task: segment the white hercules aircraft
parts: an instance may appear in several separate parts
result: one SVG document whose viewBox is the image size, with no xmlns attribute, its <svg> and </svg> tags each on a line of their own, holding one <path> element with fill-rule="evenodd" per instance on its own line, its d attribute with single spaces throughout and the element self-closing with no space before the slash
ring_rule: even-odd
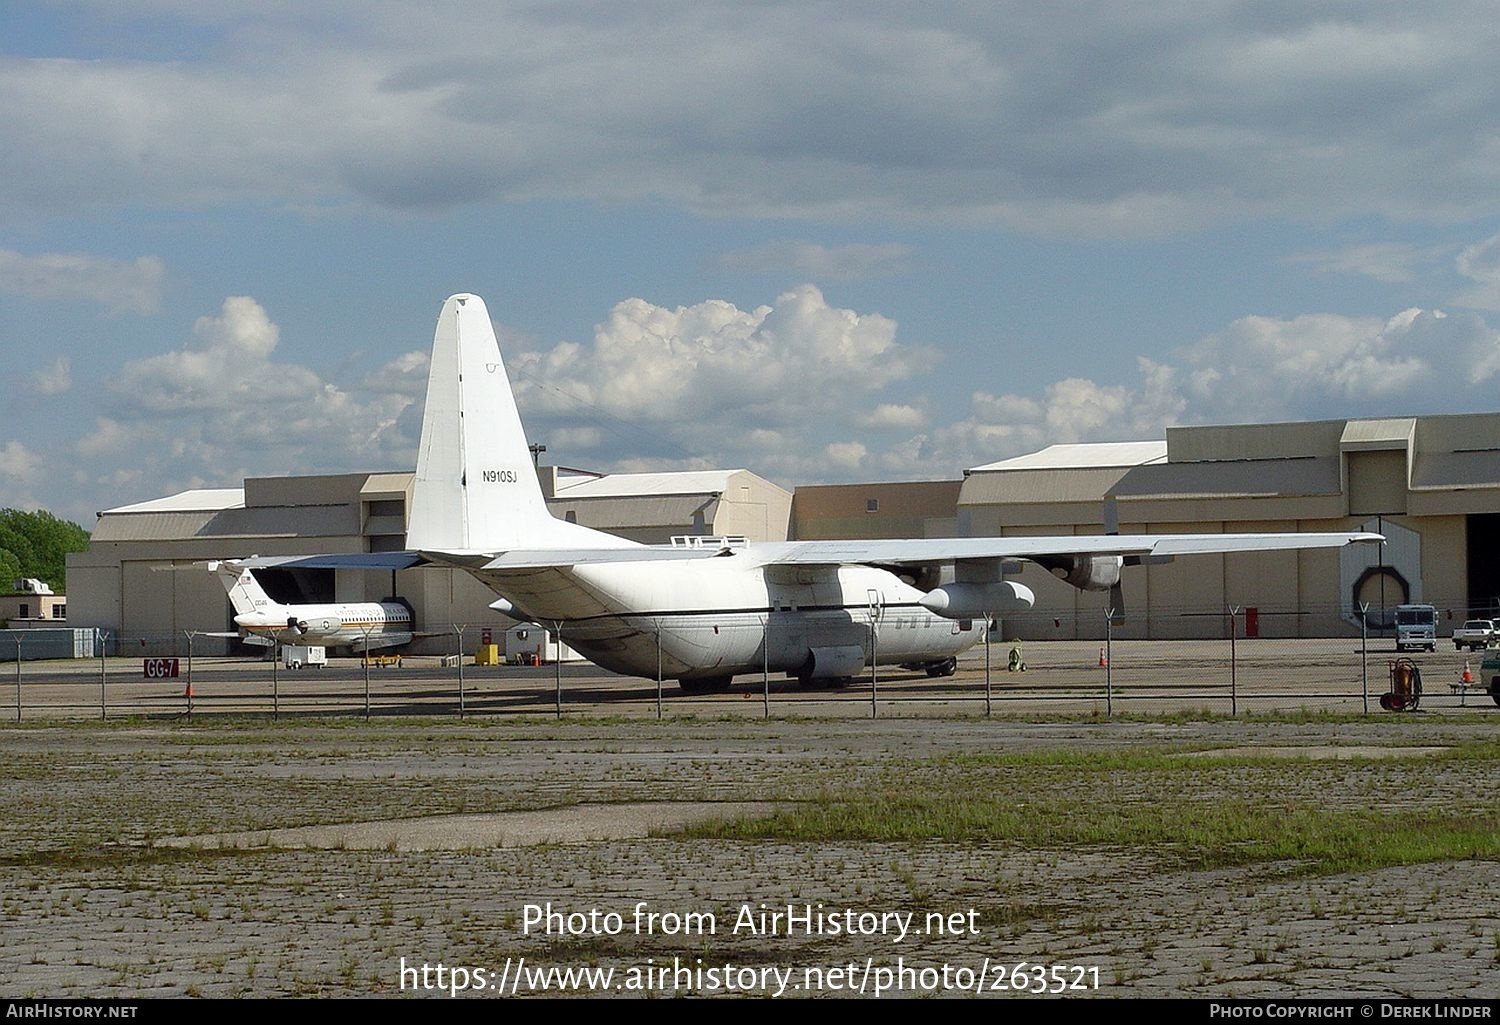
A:
<svg viewBox="0 0 1500 1025">
<path fill-rule="evenodd" d="M 372 602 L 288 605 L 275 602 L 268 596 L 247 566 L 235 561 L 215 561 L 202 564 L 217 574 L 224 586 L 235 611 L 234 623 L 250 634 L 285 643 L 319 645 L 331 647 L 348 646 L 360 652 L 410 643 L 413 638 L 411 608 L 400 602 Z"/>
<path fill-rule="evenodd" d="M 1031 589 L 1002 577 L 1005 562 L 1032 560 L 1082 590 L 1117 588 L 1124 564 L 1193 554 L 1336 547 L 1381 538 L 1367 533 L 1120 535 L 747 543 L 737 538 L 691 537 L 670 545 L 644 545 L 554 518 L 546 508 L 487 308 L 479 297 L 462 293 L 445 300 L 436 328 L 408 534 L 408 554 L 274 560 L 281 565 L 394 567 L 424 563 L 463 568 L 502 596 L 493 608 L 560 631 L 563 641 L 606 669 L 634 676 L 677 678 L 686 692 L 724 689 L 736 673 L 786 672 L 805 685 L 848 680 L 873 663 L 923 667 L 933 676 L 952 673 L 958 656 L 981 639 L 985 619 L 1032 606 Z"/>
</svg>

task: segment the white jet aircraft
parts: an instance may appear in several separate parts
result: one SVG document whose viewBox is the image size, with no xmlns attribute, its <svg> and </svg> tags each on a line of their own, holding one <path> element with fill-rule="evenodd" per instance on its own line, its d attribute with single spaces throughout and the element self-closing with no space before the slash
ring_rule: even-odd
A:
<svg viewBox="0 0 1500 1025">
<path fill-rule="evenodd" d="M 986 618 L 1031 607 L 1034 593 L 1002 575 L 1005 562 L 1033 560 L 1081 590 L 1117 588 L 1125 563 L 1197 554 L 1335 547 L 1381 537 L 1366 533 L 1080 536 L 745 543 L 742 539 L 694 537 L 669 545 L 644 545 L 553 518 L 545 505 L 489 315 L 480 297 L 461 293 L 445 300 L 436 328 L 408 536 L 407 566 L 421 562 L 464 568 L 502 596 L 495 608 L 560 631 L 563 641 L 603 667 L 632 676 L 676 678 L 688 692 L 724 689 L 736 673 L 785 672 L 805 685 L 849 679 L 873 664 L 917 665 L 937 676 L 953 672 L 958 655 L 980 640 Z"/>
<path fill-rule="evenodd" d="M 234 623 L 250 634 L 286 643 L 330 646 L 348 646 L 358 652 L 407 644 L 413 639 L 411 608 L 401 602 L 371 602 L 287 605 L 275 602 L 266 593 L 247 566 L 236 561 L 215 561 L 202 564 L 218 575 L 226 590 L 235 612 Z"/>
</svg>

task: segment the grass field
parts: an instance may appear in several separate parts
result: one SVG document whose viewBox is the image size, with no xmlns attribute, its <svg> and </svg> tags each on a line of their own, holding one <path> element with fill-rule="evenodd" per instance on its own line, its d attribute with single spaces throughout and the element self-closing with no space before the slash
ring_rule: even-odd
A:
<svg viewBox="0 0 1500 1025">
<path fill-rule="evenodd" d="M 377 720 L 121 722 L 6 727 L 0 827 L 0 991 L 12 996 L 402 994 L 401 961 L 492 969 L 525 957 L 532 966 L 736 965 L 806 972 L 846 963 L 988 968 L 1022 963 L 1098 968 L 1096 996 L 1495 996 L 1500 952 L 1500 750 L 1491 713 L 1426 719 L 1317 716 L 1226 718 L 813 720 Z M 352 825 L 412 819 L 418 840 L 429 816 L 485 816 L 648 804 L 724 806 L 724 815 L 683 828 L 529 846 L 364 844 Z M 975 931 L 903 937 L 732 931 L 741 909 L 791 905 L 883 915 L 972 915 Z M 238 850 L 216 849 L 212 834 L 343 824 L 350 836 L 309 850 L 285 840 Z M 620 914 L 619 932 L 524 929 L 525 906 L 550 903 L 561 913 Z M 666 917 L 714 916 L 713 933 L 638 932 L 631 914 L 640 902 Z M 775 811 L 742 817 L 724 802 L 775 801 Z M 784 995 L 835 994 L 821 982 Z M 663 982 L 652 993 L 688 993 Z"/>
</svg>

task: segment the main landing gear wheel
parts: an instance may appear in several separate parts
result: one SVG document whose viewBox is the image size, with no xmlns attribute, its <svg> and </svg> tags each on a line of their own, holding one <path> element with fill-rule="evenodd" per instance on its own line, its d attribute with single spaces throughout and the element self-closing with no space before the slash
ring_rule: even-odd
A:
<svg viewBox="0 0 1500 1025">
<path fill-rule="evenodd" d="M 950 657 L 938 662 L 929 664 L 925 668 L 926 675 L 933 678 L 954 676 L 957 670 L 958 661 L 956 657 Z"/>
</svg>

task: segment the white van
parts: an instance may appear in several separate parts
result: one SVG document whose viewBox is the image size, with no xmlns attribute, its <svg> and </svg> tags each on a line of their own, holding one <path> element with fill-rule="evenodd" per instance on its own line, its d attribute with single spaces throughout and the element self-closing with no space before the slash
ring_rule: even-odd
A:
<svg viewBox="0 0 1500 1025">
<path fill-rule="evenodd" d="M 1437 638 L 1436 628 L 1437 614 L 1434 606 L 1425 604 L 1403 604 L 1396 607 L 1395 612 L 1397 651 L 1404 651 L 1410 648 L 1424 648 L 1430 651 L 1435 651 Z"/>
</svg>

